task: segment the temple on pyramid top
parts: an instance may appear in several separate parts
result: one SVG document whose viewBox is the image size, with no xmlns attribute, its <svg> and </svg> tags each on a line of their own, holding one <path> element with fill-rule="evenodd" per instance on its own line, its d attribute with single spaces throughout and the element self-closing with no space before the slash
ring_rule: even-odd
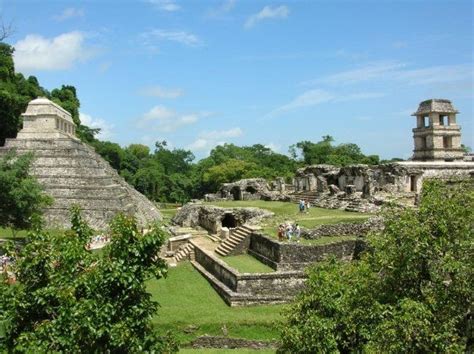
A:
<svg viewBox="0 0 474 354">
<path fill-rule="evenodd" d="M 40 97 L 29 102 L 26 112 L 22 114 L 23 124 L 23 128 L 18 134 L 17 138 L 22 139 L 51 139 L 67 137 L 68 138 L 75 137 L 75 131 L 76 127 L 73 121 L 70 113 L 55 103 L 44 97 Z"/>
</svg>

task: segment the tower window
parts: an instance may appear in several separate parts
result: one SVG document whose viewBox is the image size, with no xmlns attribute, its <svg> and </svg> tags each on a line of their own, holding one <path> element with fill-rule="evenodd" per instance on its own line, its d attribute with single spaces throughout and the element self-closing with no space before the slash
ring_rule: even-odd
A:
<svg viewBox="0 0 474 354">
<path fill-rule="evenodd" d="M 425 116 L 424 118 L 423 116 L 424 123 L 424 127 L 429 127 L 430 125 L 430 120 L 429 116 Z"/>
<path fill-rule="evenodd" d="M 444 115 L 440 115 L 439 118 L 439 125 L 444 126 L 448 126 L 449 124 L 448 116 Z"/>
</svg>

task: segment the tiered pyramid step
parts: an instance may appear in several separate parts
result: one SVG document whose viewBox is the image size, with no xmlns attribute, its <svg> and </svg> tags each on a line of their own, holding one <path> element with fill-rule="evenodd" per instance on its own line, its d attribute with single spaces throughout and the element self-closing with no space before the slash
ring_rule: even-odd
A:
<svg viewBox="0 0 474 354">
<path fill-rule="evenodd" d="M 89 146 L 75 139 L 69 138 L 59 139 L 7 139 L 5 147 L 1 149 L 3 153 L 8 149 L 16 150 L 20 154 L 31 152 L 34 156 L 31 172 L 49 195 L 53 197 L 53 205 L 45 209 L 45 219 L 51 227 L 68 227 L 69 210 L 73 204 L 80 206 L 87 221 L 95 228 L 105 227 L 112 218 L 119 212 L 135 214 L 141 225 L 145 225 L 152 220 L 159 219 L 160 215 L 154 205 L 125 182 L 112 167 Z"/>
<path fill-rule="evenodd" d="M 239 246 L 254 230 L 246 225 L 237 228 L 232 231 L 229 237 L 216 248 L 215 252 L 221 256 L 227 256 Z"/>
</svg>

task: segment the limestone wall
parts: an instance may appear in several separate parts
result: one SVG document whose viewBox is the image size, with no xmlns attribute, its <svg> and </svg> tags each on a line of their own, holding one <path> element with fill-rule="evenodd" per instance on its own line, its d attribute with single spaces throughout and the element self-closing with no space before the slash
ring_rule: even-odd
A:
<svg viewBox="0 0 474 354">
<path fill-rule="evenodd" d="M 282 243 L 272 240 L 266 236 L 256 233 L 252 233 L 251 238 L 249 253 L 264 263 L 279 271 L 296 270 L 302 270 L 315 262 L 321 261 L 325 259 L 329 256 L 334 256 L 340 259 L 352 259 L 357 256 L 364 248 L 364 241 L 359 239 L 340 241 L 324 245 L 305 245 L 294 243 Z"/>
</svg>

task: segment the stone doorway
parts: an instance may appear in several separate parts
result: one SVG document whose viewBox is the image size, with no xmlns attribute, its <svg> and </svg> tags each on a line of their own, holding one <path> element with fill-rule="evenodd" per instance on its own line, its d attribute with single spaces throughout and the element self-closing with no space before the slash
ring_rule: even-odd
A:
<svg viewBox="0 0 474 354">
<path fill-rule="evenodd" d="M 230 228 L 234 228 L 238 227 L 238 223 L 233 214 L 229 213 L 226 213 L 222 219 L 221 222 L 222 227 Z"/>
<path fill-rule="evenodd" d="M 241 191 L 239 187 L 235 186 L 230 191 L 230 192 L 232 195 L 234 200 L 241 200 Z"/>
</svg>

